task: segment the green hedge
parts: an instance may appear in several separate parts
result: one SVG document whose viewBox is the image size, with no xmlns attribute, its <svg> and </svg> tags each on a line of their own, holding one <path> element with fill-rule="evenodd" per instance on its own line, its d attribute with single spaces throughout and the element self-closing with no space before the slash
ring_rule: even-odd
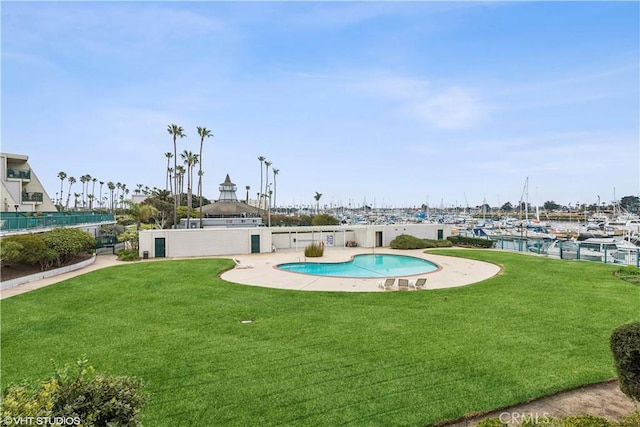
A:
<svg viewBox="0 0 640 427">
<path fill-rule="evenodd" d="M 447 240 L 441 240 L 421 239 L 411 235 L 403 234 L 398 236 L 390 242 L 390 247 L 394 249 L 425 249 L 430 248 L 451 247 L 452 243 Z"/>
<path fill-rule="evenodd" d="M 451 236 L 447 238 L 455 246 L 461 246 L 485 248 L 492 248 L 494 243 L 492 240 L 488 239 L 475 238 L 460 236 Z"/>
<path fill-rule="evenodd" d="M 612 333 L 610 341 L 610 345 L 619 379 L 621 391 L 634 400 L 640 400 L 640 321 L 618 326 Z"/>
</svg>

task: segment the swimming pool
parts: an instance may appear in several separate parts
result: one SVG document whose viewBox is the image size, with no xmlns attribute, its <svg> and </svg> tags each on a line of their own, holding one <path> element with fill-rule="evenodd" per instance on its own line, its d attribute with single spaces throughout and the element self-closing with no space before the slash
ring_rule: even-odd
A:
<svg viewBox="0 0 640 427">
<path fill-rule="evenodd" d="M 324 263 L 308 262 L 286 263 L 277 265 L 277 268 L 287 271 L 312 275 L 335 277 L 377 278 L 407 276 L 416 275 L 431 272 L 438 269 L 437 265 L 428 261 L 418 258 L 410 256 L 390 254 L 363 254 L 354 256 L 350 261 L 338 263 Z"/>
</svg>

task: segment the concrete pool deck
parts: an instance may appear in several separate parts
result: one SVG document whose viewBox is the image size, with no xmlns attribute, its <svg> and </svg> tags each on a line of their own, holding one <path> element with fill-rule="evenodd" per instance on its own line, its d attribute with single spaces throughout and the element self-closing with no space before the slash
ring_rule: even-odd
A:
<svg viewBox="0 0 640 427">
<path fill-rule="evenodd" d="M 467 259 L 432 254 L 421 250 L 397 250 L 385 248 L 325 248 L 324 256 L 320 258 L 311 258 L 305 259 L 303 250 L 260 254 L 229 256 L 239 261 L 239 266 L 222 274 L 223 280 L 248 285 L 294 290 L 317 291 L 365 292 L 385 292 L 378 285 L 383 278 L 340 278 L 315 276 L 284 271 L 276 268 L 278 264 L 294 262 L 344 262 L 359 254 L 391 254 L 412 256 L 424 259 L 436 264 L 441 268 L 432 272 L 417 275 L 401 277 L 413 280 L 422 277 L 427 278 L 426 289 L 437 289 L 463 286 L 483 281 L 500 273 L 501 268 L 494 264 Z"/>
</svg>

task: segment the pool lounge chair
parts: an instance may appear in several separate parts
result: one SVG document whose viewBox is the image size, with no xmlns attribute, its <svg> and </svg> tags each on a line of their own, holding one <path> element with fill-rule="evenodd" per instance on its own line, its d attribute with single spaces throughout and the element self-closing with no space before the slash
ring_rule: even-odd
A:
<svg viewBox="0 0 640 427">
<path fill-rule="evenodd" d="M 242 269 L 247 269 L 255 267 L 251 264 L 243 264 L 240 260 L 236 259 L 234 259 L 235 264 L 236 264 L 235 268 Z"/>
<path fill-rule="evenodd" d="M 408 291 L 410 290 L 409 281 L 408 279 L 398 279 L 398 290 L 401 291 Z"/>
<path fill-rule="evenodd" d="M 393 278 L 388 278 L 383 282 L 382 281 L 378 282 L 378 284 L 379 287 L 385 290 L 394 290 L 395 288 L 395 279 Z"/>
<path fill-rule="evenodd" d="M 421 289 L 426 289 L 426 283 L 427 279 L 425 278 L 418 278 L 413 284 L 413 286 L 416 290 Z"/>
</svg>

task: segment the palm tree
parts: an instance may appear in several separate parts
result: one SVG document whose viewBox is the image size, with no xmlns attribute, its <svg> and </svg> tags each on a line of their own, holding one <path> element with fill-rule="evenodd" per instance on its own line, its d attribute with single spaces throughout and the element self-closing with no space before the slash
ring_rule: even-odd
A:
<svg viewBox="0 0 640 427">
<path fill-rule="evenodd" d="M 116 188 L 116 192 L 115 207 L 117 210 L 118 204 L 120 193 L 120 191 L 122 187 L 122 183 L 118 182 L 115 184 Z"/>
<path fill-rule="evenodd" d="M 100 187 L 100 206 L 102 209 L 102 190 L 104 182 L 105 181 L 99 181 Z"/>
<path fill-rule="evenodd" d="M 249 194 L 250 186 L 248 185 L 245 186 L 246 190 L 246 202 L 248 205 L 249 201 Z"/>
<path fill-rule="evenodd" d="M 178 206 L 181 206 L 182 194 L 184 194 L 184 180 L 185 170 L 183 166 L 182 165 L 178 165 L 175 174 L 174 173 L 175 180 L 177 180 L 176 194 L 178 198 Z"/>
<path fill-rule="evenodd" d="M 130 208 L 128 213 L 132 216 L 136 223 L 136 229 L 140 230 L 141 226 L 141 222 L 148 222 L 152 218 L 158 215 L 158 209 L 151 205 L 147 204 L 138 204 L 128 200 L 124 203 Z"/>
<path fill-rule="evenodd" d="M 267 195 L 268 192 L 267 189 L 269 186 L 269 171 L 268 173 L 269 166 L 273 163 L 265 160 L 266 169 L 265 174 L 266 179 L 265 186 L 265 190 L 264 194 Z M 269 205 L 270 203 L 270 198 L 269 200 Z"/>
<path fill-rule="evenodd" d="M 67 174 L 64 172 L 62 171 L 58 173 L 57 176 L 61 181 L 61 188 L 60 193 L 59 204 L 60 208 L 62 208 L 63 190 L 63 185 L 64 181 L 67 177 Z"/>
<path fill-rule="evenodd" d="M 186 136 L 182 127 L 174 124 L 170 124 L 167 129 L 168 133 L 172 135 L 173 141 L 174 151 L 173 155 L 174 161 L 174 171 L 176 171 L 174 175 L 174 188 L 177 193 L 177 146 L 176 140 L 178 137 L 183 138 Z M 174 208 L 174 228 L 178 227 L 177 226 L 177 215 L 178 199 L 175 195 Z"/>
<path fill-rule="evenodd" d="M 66 207 L 67 209 L 69 208 L 69 204 L 71 193 L 71 187 L 76 181 L 75 177 L 69 177 L 68 180 L 69 184 L 68 191 L 68 195 L 66 203 Z"/>
<path fill-rule="evenodd" d="M 260 195 L 262 191 L 263 185 L 263 175 L 262 170 L 263 162 L 265 161 L 265 157 L 263 156 L 259 156 L 258 159 L 260 161 L 261 169 L 261 177 L 260 186 L 258 194 L 258 214 L 260 214 L 260 212 L 261 202 L 260 204 L 261 199 Z"/>
<path fill-rule="evenodd" d="M 199 179 L 198 188 L 198 193 L 200 201 L 199 205 L 200 221 L 200 228 L 202 228 L 202 174 L 203 176 L 202 169 L 202 152 L 204 141 L 204 139 L 210 137 L 214 136 L 211 131 L 203 127 L 197 127 L 197 132 L 201 138 L 200 142 L 199 161 L 199 168 L 198 175 Z"/>
<path fill-rule="evenodd" d="M 280 170 L 275 168 L 271 171 L 273 171 L 273 176 L 274 180 L 273 182 L 274 186 L 273 195 L 273 206 L 275 210 L 276 208 L 276 199 L 277 195 L 276 180 L 276 176 L 278 175 L 279 171 Z"/>
<path fill-rule="evenodd" d="M 93 210 L 93 201 L 95 197 L 95 187 L 97 180 L 98 179 L 94 177 L 93 179 L 92 177 L 92 190 L 91 194 L 90 207 L 89 205 L 90 210 Z"/>
<path fill-rule="evenodd" d="M 85 174 L 80 177 L 80 181 L 82 184 L 82 189 L 83 187 L 82 194 L 82 205 L 84 209 L 86 206 L 86 184 L 91 180 L 91 176 L 89 174 Z"/>
<path fill-rule="evenodd" d="M 168 189 L 170 188 L 170 176 L 171 178 L 170 169 L 170 160 L 173 156 L 174 155 L 170 152 L 166 152 L 165 155 L 165 156 L 167 159 L 166 181 L 166 185 L 165 188 Z"/>
<path fill-rule="evenodd" d="M 187 226 L 189 229 L 190 214 L 192 207 L 192 182 L 193 168 L 198 162 L 198 155 L 193 153 L 190 151 L 185 150 L 181 153 L 181 157 L 187 167 Z"/>
<path fill-rule="evenodd" d="M 319 212 L 319 201 L 322 195 L 322 193 L 316 192 L 314 199 L 316 200 L 317 206 L 317 215 Z"/>
<path fill-rule="evenodd" d="M 110 191 L 110 209 L 113 213 L 114 205 L 114 194 L 113 194 L 116 187 L 114 183 L 113 182 L 109 182 L 108 181 L 107 186 Z"/>
</svg>

